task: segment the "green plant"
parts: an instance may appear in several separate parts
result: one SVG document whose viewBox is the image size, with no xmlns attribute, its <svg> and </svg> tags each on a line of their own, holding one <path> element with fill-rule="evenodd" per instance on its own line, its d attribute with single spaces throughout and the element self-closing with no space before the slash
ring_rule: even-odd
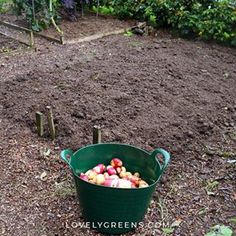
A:
<svg viewBox="0 0 236 236">
<path fill-rule="evenodd" d="M 204 183 L 206 192 L 208 195 L 215 195 L 215 191 L 216 191 L 220 183 L 217 181 L 206 181 L 208 182 Z"/>
<path fill-rule="evenodd" d="M 103 15 L 112 15 L 114 14 L 114 10 L 112 6 L 107 6 L 109 7 L 105 6 L 98 6 L 100 7 L 93 6 L 92 9 L 94 12 L 97 12 Z"/>
<path fill-rule="evenodd" d="M 4 13 L 8 11 L 9 11 L 11 5 L 11 1 L 9 0 L 0 0 L 0 13 Z"/>
<path fill-rule="evenodd" d="M 133 32 L 132 31 L 128 31 L 124 33 L 124 36 L 131 37 L 129 36 L 133 36 Z"/>
<path fill-rule="evenodd" d="M 209 231 L 206 235 L 205 233 L 205 236 L 232 236 L 233 234 L 232 230 L 228 227 L 224 225 L 217 225 L 213 227 L 212 226 L 210 233 Z"/>
<path fill-rule="evenodd" d="M 174 232 L 174 228 L 162 228 L 162 232 L 166 235 L 170 234 Z"/>
<path fill-rule="evenodd" d="M 151 26 L 170 28 L 180 33 L 182 36 L 199 37 L 205 40 L 214 40 L 234 46 L 236 46 L 236 2 L 233 0 L 175 0 L 177 1 L 169 0 L 129 0 L 125 1 L 119 0 L 104 0 L 102 3 L 105 7 L 112 6 L 113 14 L 123 19 L 126 18 L 132 18 L 147 21 Z"/>
<path fill-rule="evenodd" d="M 26 19 L 31 26 L 34 31 L 39 31 L 48 27 L 53 21 L 51 21 L 55 19 L 57 20 L 59 18 L 58 9 L 60 5 L 58 0 L 13 0 L 14 7 L 13 9 L 16 15 L 25 15 Z"/>
</svg>

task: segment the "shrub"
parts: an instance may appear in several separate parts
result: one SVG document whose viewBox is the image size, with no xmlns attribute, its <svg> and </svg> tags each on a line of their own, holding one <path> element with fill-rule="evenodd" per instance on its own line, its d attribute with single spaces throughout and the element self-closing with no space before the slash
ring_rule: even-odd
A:
<svg viewBox="0 0 236 236">
<path fill-rule="evenodd" d="M 132 18 L 146 21 L 153 26 L 164 27 L 169 27 L 177 31 L 184 36 L 197 36 L 207 40 L 214 40 L 236 46 L 236 2 L 232 0 L 175 0 L 129 0 L 125 1 L 121 0 L 103 0 L 104 5 L 112 7 L 113 13 L 121 19 Z"/>
<path fill-rule="evenodd" d="M 48 27 L 52 19 L 56 19 L 57 20 L 59 16 L 58 13 L 58 9 L 60 5 L 58 1 L 59 0 L 13 0 L 14 7 L 13 9 L 16 15 L 25 15 L 26 19 L 31 26 L 33 30 L 38 31 L 39 31 Z"/>
</svg>

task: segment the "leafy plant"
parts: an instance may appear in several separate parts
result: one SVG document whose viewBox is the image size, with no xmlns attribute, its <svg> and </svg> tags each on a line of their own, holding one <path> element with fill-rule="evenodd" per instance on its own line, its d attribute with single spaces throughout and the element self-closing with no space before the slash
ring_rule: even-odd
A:
<svg viewBox="0 0 236 236">
<path fill-rule="evenodd" d="M 114 14 L 114 10 L 112 6 L 107 6 L 109 7 L 105 6 L 101 6 L 97 7 L 98 6 L 93 6 L 92 9 L 94 12 L 97 12 L 103 15 L 112 15 Z"/>
<path fill-rule="evenodd" d="M 124 36 L 131 37 L 129 36 L 133 36 L 133 32 L 132 31 L 128 31 L 124 33 Z"/>
<path fill-rule="evenodd" d="M 0 0 L 0 13 L 4 13 L 8 11 L 9 11 L 11 3 L 11 1 L 9 0 Z"/>
<path fill-rule="evenodd" d="M 212 230 L 206 234 L 204 235 L 207 236 L 231 236 L 233 235 L 233 231 L 228 227 L 224 225 L 216 225 L 210 229 Z"/>
<path fill-rule="evenodd" d="M 174 232 L 174 228 L 162 228 L 162 232 L 165 234 L 170 234 Z"/>
<path fill-rule="evenodd" d="M 212 181 L 214 182 L 210 181 L 207 181 L 206 190 L 209 191 L 213 191 L 219 186 L 219 182 L 217 181 Z"/>
<path fill-rule="evenodd" d="M 112 6 L 113 14 L 123 19 L 126 18 L 132 18 L 140 20 L 146 20 L 151 25 L 157 27 L 165 27 L 174 29 L 184 36 L 196 36 L 206 40 L 214 40 L 236 46 L 236 2 L 233 0 L 175 0 L 177 1 L 169 0 L 129 0 L 125 1 L 121 0 L 103 0 L 102 4 L 107 7 Z"/>
<path fill-rule="evenodd" d="M 14 11 L 16 15 L 25 15 L 26 19 L 31 26 L 34 31 L 39 31 L 48 27 L 52 20 L 52 19 L 56 19 L 57 20 L 59 18 L 58 9 L 60 5 L 58 0 L 13 0 L 14 7 Z"/>
</svg>

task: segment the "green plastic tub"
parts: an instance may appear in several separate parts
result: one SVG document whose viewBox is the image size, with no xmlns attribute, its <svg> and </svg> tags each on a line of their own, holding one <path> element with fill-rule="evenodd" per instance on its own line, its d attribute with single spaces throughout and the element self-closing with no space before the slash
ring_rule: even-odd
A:
<svg viewBox="0 0 236 236">
<path fill-rule="evenodd" d="M 168 152 L 162 149 L 157 149 L 150 153 L 146 151 L 136 147 L 124 144 L 118 144 L 107 143 L 103 144 L 96 144 L 87 146 L 80 149 L 74 153 L 69 149 L 61 151 L 61 158 L 70 166 L 75 182 L 78 197 L 83 216 L 90 227 L 100 232 L 108 234 L 118 234 L 125 233 L 134 229 L 143 219 L 149 205 L 153 193 L 159 180 L 163 173 L 170 159 L 170 156 Z M 113 157 L 120 158 L 129 172 L 139 172 L 142 178 L 143 179 L 148 182 L 149 186 L 144 188 L 130 189 L 115 188 L 102 186 L 93 184 L 80 179 L 79 177 L 80 173 L 84 173 L 98 164 L 101 163 L 108 165 Z M 163 157 L 163 164 L 161 164 L 157 158 L 157 154 L 161 154 Z"/>
</svg>

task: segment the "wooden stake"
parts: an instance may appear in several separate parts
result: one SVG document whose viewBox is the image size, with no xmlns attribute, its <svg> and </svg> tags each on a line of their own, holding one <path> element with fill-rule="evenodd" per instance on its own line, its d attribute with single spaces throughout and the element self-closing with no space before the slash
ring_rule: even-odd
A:
<svg viewBox="0 0 236 236">
<path fill-rule="evenodd" d="M 13 29 L 19 30 L 27 32 L 31 32 L 32 30 L 27 28 L 16 25 L 9 22 L 4 21 L 0 21 L 0 25 L 3 25 Z"/>
<path fill-rule="evenodd" d="M 115 30 L 110 32 L 100 33 L 95 34 L 90 36 L 88 36 L 81 38 L 73 39 L 69 40 L 65 40 L 64 43 L 67 44 L 73 44 L 78 43 L 87 42 L 98 39 L 112 35 L 116 35 L 121 34 L 133 29 L 133 27 L 130 27 L 128 28 Z"/>
<path fill-rule="evenodd" d="M 42 137 L 44 132 L 43 121 L 43 114 L 40 112 L 36 112 L 36 120 L 37 132 L 40 137 Z"/>
<path fill-rule="evenodd" d="M 60 43 L 63 44 L 64 44 L 64 35 L 60 35 Z"/>
<path fill-rule="evenodd" d="M 31 46 L 27 41 L 27 43 L 10 35 L 0 31 L 0 34 L 5 36 L 6 37 L 10 38 L 19 42 L 27 46 Z"/>
<path fill-rule="evenodd" d="M 34 47 L 34 36 L 32 30 L 29 34 L 30 39 L 29 40 L 30 42 L 30 46 L 33 47 Z"/>
<path fill-rule="evenodd" d="M 52 110 L 51 106 L 46 106 L 47 112 L 47 117 L 49 128 L 50 133 L 51 137 L 54 141 L 55 138 L 55 134 L 56 136 L 55 132 L 55 128 L 53 116 Z"/>
<path fill-rule="evenodd" d="M 61 44 L 61 39 L 53 38 L 53 37 L 42 34 L 43 33 L 34 32 L 34 35 L 37 36 L 44 38 L 50 41 L 56 42 L 60 44 Z"/>
<path fill-rule="evenodd" d="M 93 144 L 101 143 L 101 127 L 96 125 L 93 127 Z"/>
</svg>

